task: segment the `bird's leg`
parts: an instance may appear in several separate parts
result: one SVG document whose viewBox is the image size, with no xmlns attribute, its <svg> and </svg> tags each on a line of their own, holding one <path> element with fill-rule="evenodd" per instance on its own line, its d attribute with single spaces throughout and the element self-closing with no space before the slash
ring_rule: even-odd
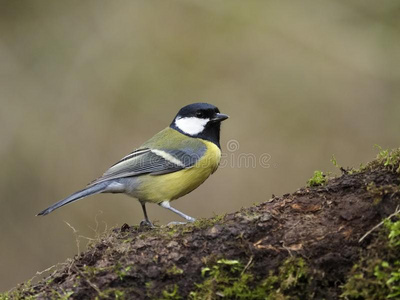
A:
<svg viewBox="0 0 400 300">
<path fill-rule="evenodd" d="M 196 219 L 189 216 L 174 208 L 170 206 L 170 205 L 169 201 L 164 201 L 160 203 L 159 204 L 159 205 L 166 209 L 170 210 L 175 213 L 187 220 L 189 222 L 194 222 Z M 167 225 L 180 224 L 185 224 L 185 222 L 171 222 Z"/>
<path fill-rule="evenodd" d="M 141 227 L 143 226 L 154 227 L 154 226 L 149 219 L 147 213 L 145 205 L 145 202 L 140 202 L 141 204 L 145 219 L 141 221 L 140 225 Z"/>
</svg>

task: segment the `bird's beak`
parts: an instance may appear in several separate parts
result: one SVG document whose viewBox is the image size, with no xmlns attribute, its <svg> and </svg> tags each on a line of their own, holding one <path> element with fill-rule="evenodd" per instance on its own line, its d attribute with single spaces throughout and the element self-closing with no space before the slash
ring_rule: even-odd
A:
<svg viewBox="0 0 400 300">
<path fill-rule="evenodd" d="M 229 118 L 229 116 L 225 114 L 219 113 L 217 113 L 215 117 L 210 120 L 212 122 L 221 122 Z"/>
</svg>

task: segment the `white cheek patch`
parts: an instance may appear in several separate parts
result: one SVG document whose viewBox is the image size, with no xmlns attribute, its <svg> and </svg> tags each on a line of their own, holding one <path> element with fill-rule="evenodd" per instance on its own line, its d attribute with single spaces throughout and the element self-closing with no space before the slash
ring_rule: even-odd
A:
<svg viewBox="0 0 400 300">
<path fill-rule="evenodd" d="M 175 125 L 181 130 L 185 133 L 191 135 L 195 135 L 201 133 L 204 129 L 206 125 L 210 120 L 211 119 L 205 119 L 193 117 L 186 117 L 184 118 L 179 118 L 175 120 Z"/>
</svg>

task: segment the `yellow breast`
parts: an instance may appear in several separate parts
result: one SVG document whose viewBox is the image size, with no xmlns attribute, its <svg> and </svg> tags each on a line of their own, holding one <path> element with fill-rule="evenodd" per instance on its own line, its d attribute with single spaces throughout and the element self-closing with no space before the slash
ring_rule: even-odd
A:
<svg viewBox="0 0 400 300">
<path fill-rule="evenodd" d="M 140 183 L 135 197 L 143 201 L 147 201 L 157 203 L 164 201 L 171 201 L 179 198 L 191 192 L 199 186 L 213 173 L 217 170 L 221 157 L 221 151 L 214 143 L 204 140 L 201 141 L 206 145 L 207 150 L 201 159 L 192 167 L 172 173 L 161 175 L 147 175 L 139 177 Z"/>
</svg>

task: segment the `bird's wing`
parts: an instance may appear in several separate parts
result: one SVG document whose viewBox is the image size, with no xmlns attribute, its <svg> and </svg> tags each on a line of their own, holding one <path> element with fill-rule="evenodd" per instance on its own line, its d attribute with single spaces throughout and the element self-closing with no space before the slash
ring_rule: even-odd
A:
<svg viewBox="0 0 400 300">
<path fill-rule="evenodd" d="M 207 148 L 203 143 L 204 147 L 186 147 L 180 150 L 142 148 L 134 151 L 120 160 L 104 173 L 103 176 L 89 184 L 92 185 L 112 179 L 136 176 L 147 174 L 158 175 L 175 172 L 193 166 L 203 155 Z"/>
</svg>

